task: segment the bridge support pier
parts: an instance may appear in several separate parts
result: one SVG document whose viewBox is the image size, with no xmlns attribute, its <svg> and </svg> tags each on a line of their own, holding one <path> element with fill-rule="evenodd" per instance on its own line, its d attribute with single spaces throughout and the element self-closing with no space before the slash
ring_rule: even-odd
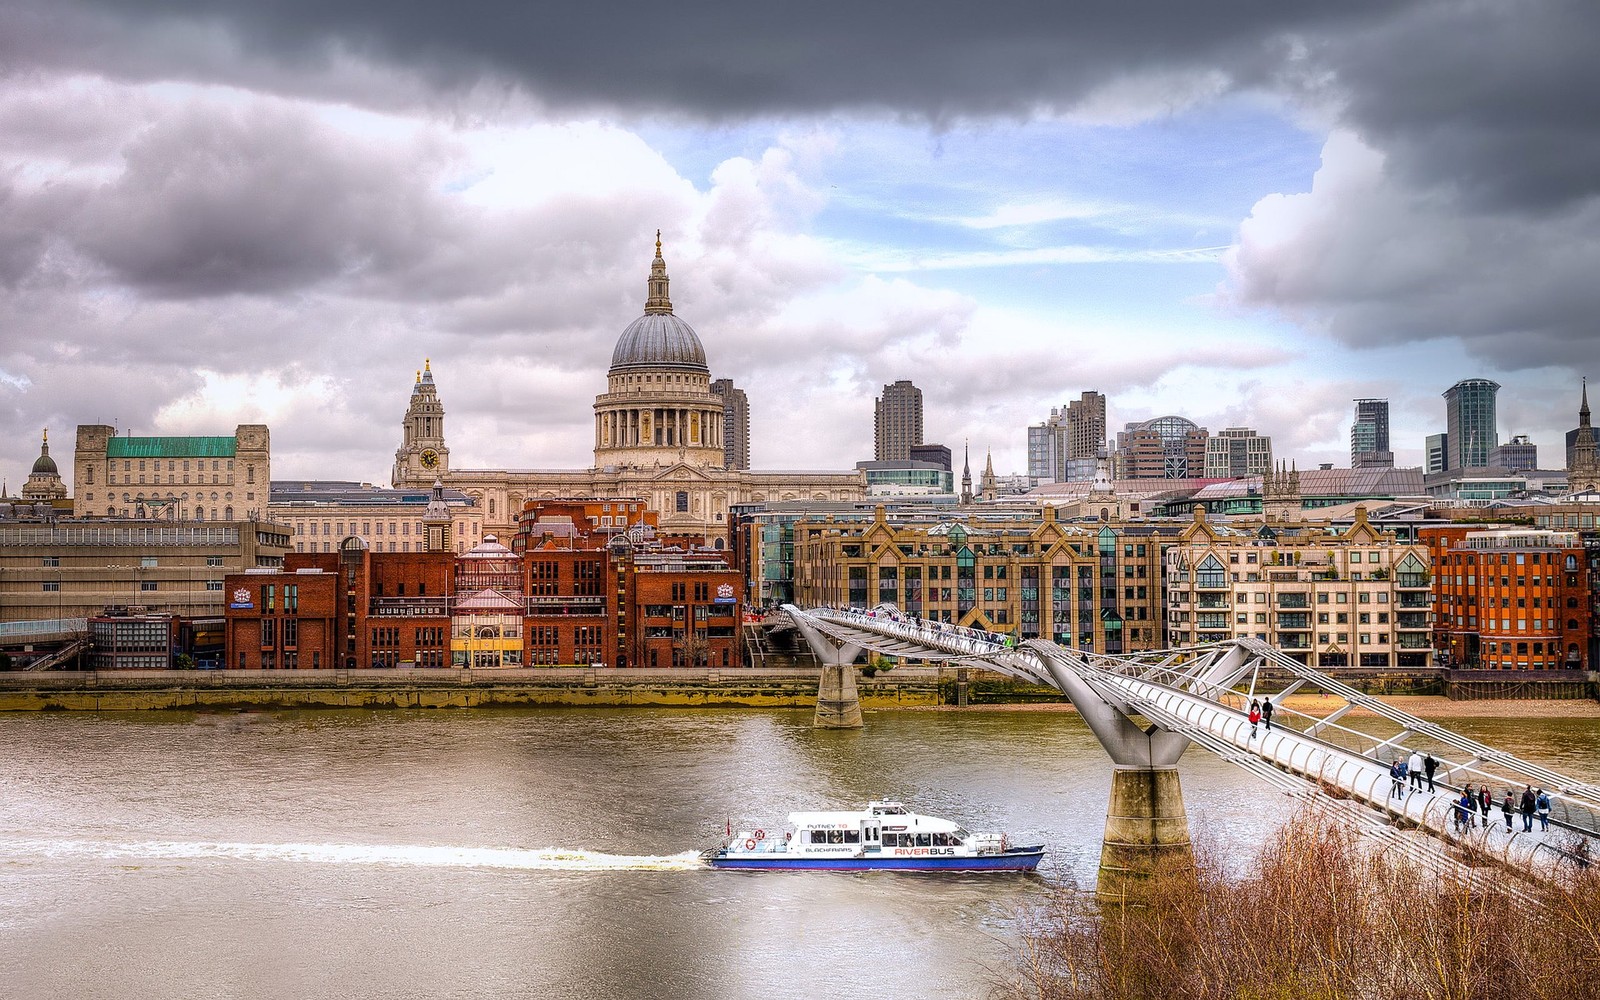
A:
<svg viewBox="0 0 1600 1000">
<path fill-rule="evenodd" d="M 1142 884 L 1153 874 L 1193 864 L 1193 853 L 1177 767 L 1118 767 L 1114 769 L 1095 895 L 1103 902 L 1119 904 L 1142 902 Z"/>
<path fill-rule="evenodd" d="M 797 627 L 822 665 L 814 718 L 814 728 L 831 729 L 858 729 L 864 726 L 856 683 L 854 661 L 863 649 L 858 645 L 836 643 L 817 629 L 796 616 Z"/>
<path fill-rule="evenodd" d="M 855 667 L 851 664 L 824 665 L 821 674 L 814 718 L 814 728 L 853 729 L 863 728 L 864 724 L 855 679 Z"/>
<path fill-rule="evenodd" d="M 1140 727 L 1126 710 L 1103 697 L 1063 660 L 1058 647 L 1035 642 L 1028 647 L 1037 651 L 1059 690 L 1067 694 L 1112 761 L 1114 769 L 1095 895 L 1103 902 L 1139 904 L 1143 899 L 1141 885 L 1150 875 L 1193 863 L 1193 852 L 1176 764 L 1190 742 L 1187 737 L 1155 726 Z"/>
</svg>

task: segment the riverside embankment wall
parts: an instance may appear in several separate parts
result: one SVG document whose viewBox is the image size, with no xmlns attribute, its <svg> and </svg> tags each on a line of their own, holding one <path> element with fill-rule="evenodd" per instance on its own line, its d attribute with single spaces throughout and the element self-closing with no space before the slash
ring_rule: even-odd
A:
<svg viewBox="0 0 1600 1000">
<path fill-rule="evenodd" d="M 208 708 L 396 708 L 519 706 L 813 707 L 816 701 L 819 670 L 798 667 L 774 670 L 550 668 L 507 670 L 189 671 L 42 672 L 0 673 L 0 711 L 61 710 L 101 711 Z M 921 707 L 957 702 L 957 670 L 904 666 L 858 680 L 858 691 L 864 708 Z"/>
</svg>

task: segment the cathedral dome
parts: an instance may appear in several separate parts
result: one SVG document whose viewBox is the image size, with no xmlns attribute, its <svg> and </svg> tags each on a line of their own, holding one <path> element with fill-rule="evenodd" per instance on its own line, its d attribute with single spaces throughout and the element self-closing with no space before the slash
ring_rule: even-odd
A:
<svg viewBox="0 0 1600 1000">
<path fill-rule="evenodd" d="M 630 368 L 671 368 L 688 369 L 709 374 L 704 349 L 696 333 L 688 323 L 669 313 L 647 313 L 631 323 L 622 334 L 615 347 L 610 369 L 613 373 Z"/>
<path fill-rule="evenodd" d="M 41 448 L 41 453 L 32 466 L 31 475 L 59 476 L 59 472 L 56 464 L 49 454 L 47 433 Z"/>
<path fill-rule="evenodd" d="M 658 231 L 655 255 L 647 285 L 647 298 L 644 313 L 624 330 L 615 347 L 610 368 L 612 374 L 634 369 L 663 368 L 695 371 L 709 375 L 704 349 L 698 336 L 690 325 L 673 314 L 668 291 L 668 281 Z"/>
</svg>

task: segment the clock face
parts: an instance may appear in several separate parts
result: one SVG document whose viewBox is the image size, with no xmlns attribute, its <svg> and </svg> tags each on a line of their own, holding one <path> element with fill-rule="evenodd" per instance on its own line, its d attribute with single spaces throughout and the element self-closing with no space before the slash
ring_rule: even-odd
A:
<svg viewBox="0 0 1600 1000">
<path fill-rule="evenodd" d="M 428 469 L 433 469 L 437 467 L 439 463 L 439 456 L 437 452 L 430 448 L 421 452 L 420 459 L 422 466 Z"/>
</svg>

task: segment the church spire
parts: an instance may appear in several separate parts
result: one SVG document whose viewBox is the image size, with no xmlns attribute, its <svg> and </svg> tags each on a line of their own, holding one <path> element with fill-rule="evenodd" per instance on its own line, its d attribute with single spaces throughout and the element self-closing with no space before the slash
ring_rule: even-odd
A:
<svg viewBox="0 0 1600 1000">
<path fill-rule="evenodd" d="M 1580 419 L 1580 427 L 1586 427 L 1591 425 L 1591 413 L 1587 398 L 1587 379 L 1585 375 L 1582 380 L 1582 391 L 1581 404 L 1579 413 Z"/>
<path fill-rule="evenodd" d="M 970 468 L 970 441 L 964 441 L 963 462 L 963 470 L 961 484 L 961 503 L 966 504 L 971 503 L 973 499 L 972 486 L 972 478 Z"/>
<path fill-rule="evenodd" d="M 662 255 L 661 232 L 658 228 L 656 236 L 655 255 L 647 285 L 648 293 L 645 309 L 645 314 L 669 314 L 673 311 L 668 292 L 669 281 L 664 260 Z"/>
</svg>

